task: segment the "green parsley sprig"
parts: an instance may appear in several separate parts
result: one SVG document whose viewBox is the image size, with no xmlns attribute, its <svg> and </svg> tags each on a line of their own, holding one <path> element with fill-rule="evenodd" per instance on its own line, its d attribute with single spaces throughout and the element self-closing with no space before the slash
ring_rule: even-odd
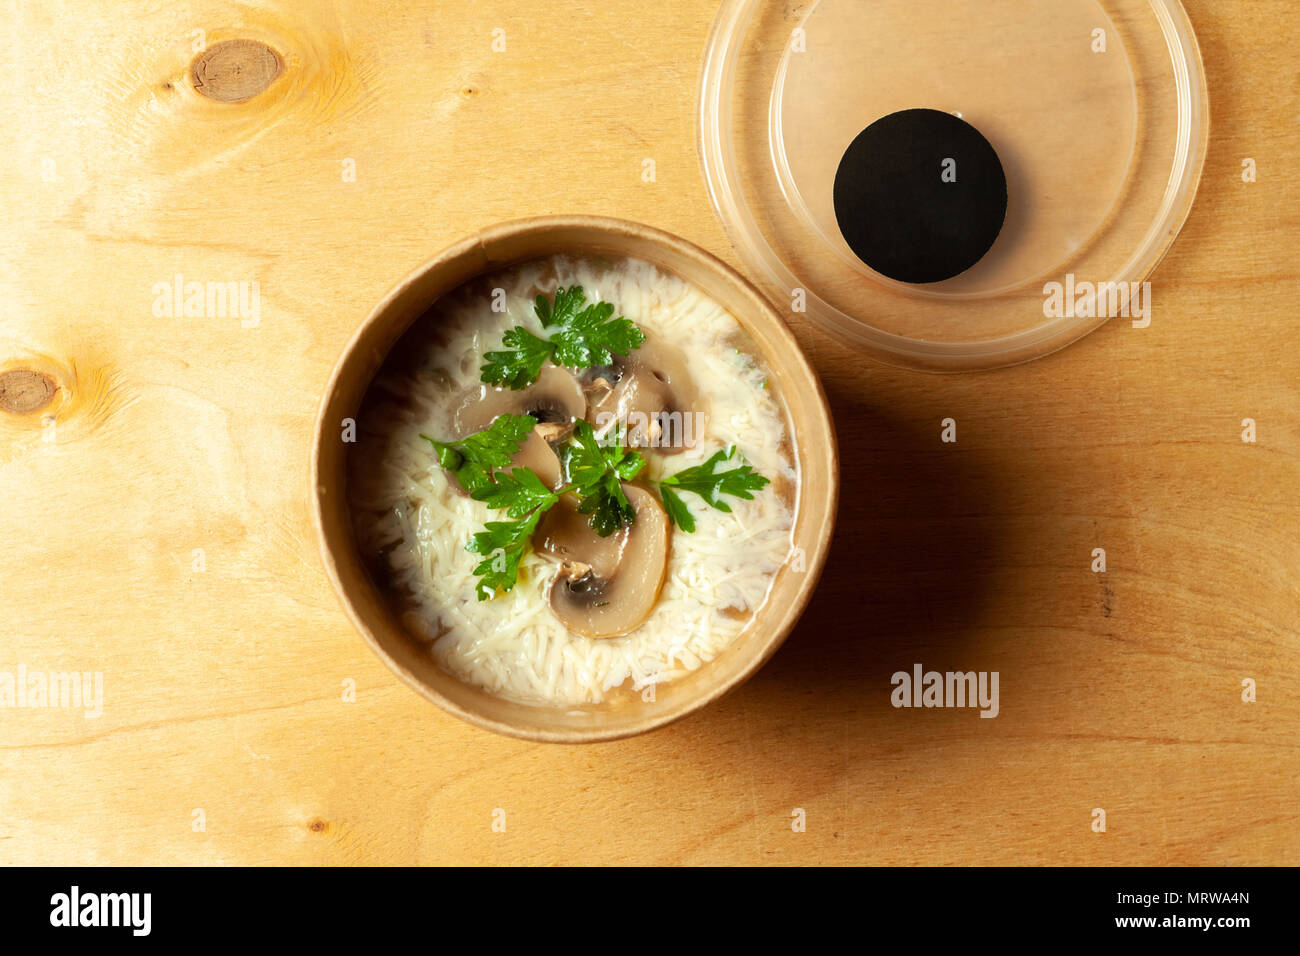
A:
<svg viewBox="0 0 1300 956">
<path fill-rule="evenodd" d="M 549 504 L 539 506 L 523 520 L 511 521 L 490 521 L 485 523 L 485 530 L 474 534 L 472 539 L 466 546 L 467 551 L 486 556 L 473 570 L 480 579 L 476 584 L 476 594 L 479 601 L 491 599 L 499 591 L 509 592 L 517 581 L 519 563 L 531 541 L 531 537 L 544 513 L 559 499 L 554 495 Z"/>
<path fill-rule="evenodd" d="M 613 304 L 601 302 L 586 304 L 586 294 L 582 287 L 574 286 L 557 288 L 553 301 L 539 294 L 534 303 L 535 314 L 549 335 L 543 339 L 520 325 L 504 332 L 501 350 L 486 352 L 481 370 L 481 381 L 515 390 L 524 389 L 536 381 L 545 362 L 549 359 L 557 365 L 575 368 L 589 368 L 613 363 L 615 354 L 626 355 L 644 342 L 645 336 L 634 323 L 623 317 L 615 317 Z"/>
<path fill-rule="evenodd" d="M 703 463 L 672 474 L 658 482 L 661 499 L 668 517 L 673 524 L 687 532 L 695 532 L 695 519 L 676 490 L 691 492 L 719 511 L 730 513 L 732 508 L 721 496 L 725 494 L 752 501 L 753 493 L 769 484 L 769 479 L 756 472 L 740 455 L 735 445 L 715 453 Z M 719 471 L 720 465 L 738 458 L 740 462 L 736 467 Z"/>
<path fill-rule="evenodd" d="M 584 420 L 575 422 L 572 438 L 561 450 L 560 457 L 566 474 L 579 498 L 579 512 L 590 516 L 590 524 L 600 536 L 606 537 L 635 522 L 635 513 L 622 488 L 622 482 L 633 480 L 647 464 L 640 452 L 628 450 L 622 443 L 619 424 L 615 425 L 609 437 L 603 442 L 597 438 L 592 425 Z"/>
<path fill-rule="evenodd" d="M 455 442 L 440 442 L 426 435 L 419 435 L 433 446 L 440 465 L 452 473 L 464 489 L 473 496 L 491 489 L 494 469 L 503 468 L 511 464 L 511 459 L 536 424 L 536 419 L 527 415 L 506 414 L 497 417 L 488 428 Z"/>
</svg>

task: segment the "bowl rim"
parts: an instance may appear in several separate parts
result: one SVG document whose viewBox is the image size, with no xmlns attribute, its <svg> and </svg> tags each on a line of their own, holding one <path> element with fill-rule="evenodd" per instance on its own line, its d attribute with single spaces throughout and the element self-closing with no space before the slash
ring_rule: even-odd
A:
<svg viewBox="0 0 1300 956">
<path fill-rule="evenodd" d="M 383 296 L 349 336 L 334 363 L 316 409 L 310 453 L 311 515 L 319 550 L 329 582 L 349 621 L 383 663 L 409 686 L 447 712 L 476 727 L 516 738 L 538 742 L 591 743 L 623 739 L 664 727 L 699 710 L 745 683 L 768 661 L 792 631 L 816 589 L 827 558 L 837 516 L 839 491 L 839 458 L 836 434 L 823 384 L 788 325 L 764 295 L 734 267 L 694 243 L 656 227 L 621 218 L 589 215 L 548 215 L 507 220 L 479 230 L 447 246 L 412 269 Z M 802 446 L 811 448 L 808 457 L 825 467 L 827 485 L 818 525 L 811 529 L 816 551 L 808 553 L 802 583 L 747 662 L 726 681 L 664 712 L 616 728 L 554 729 L 508 723 L 464 707 L 424 681 L 390 654 L 358 609 L 352 594 L 345 588 L 337 557 L 325 531 L 326 488 L 322 476 L 322 446 L 334 429 L 325 418 L 342 379 L 349 371 L 367 334 L 417 282 L 436 269 L 506 237 L 577 230 L 640 237 L 693 261 L 727 280 L 771 320 L 766 329 L 779 343 L 801 386 L 812 387 L 808 397 L 819 432 L 807 446 L 793 435 L 797 457 Z M 806 481 L 801 473 L 796 492 L 795 519 L 805 507 Z M 489 259 L 486 266 L 472 275 L 481 275 L 513 264 Z M 752 332 L 750 317 L 733 316 L 745 330 Z M 419 313 L 397 334 L 399 338 L 419 319 Z"/>
</svg>

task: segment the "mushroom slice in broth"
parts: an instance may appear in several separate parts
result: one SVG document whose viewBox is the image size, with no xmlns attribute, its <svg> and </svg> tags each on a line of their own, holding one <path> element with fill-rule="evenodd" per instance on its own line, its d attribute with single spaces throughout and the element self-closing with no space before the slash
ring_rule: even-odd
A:
<svg viewBox="0 0 1300 956">
<path fill-rule="evenodd" d="M 590 517 L 579 512 L 577 498 L 565 496 L 543 516 L 534 537 L 539 552 L 574 570 L 590 570 L 600 578 L 611 578 L 617 571 L 627 542 L 629 528 L 624 528 L 606 537 L 600 536 L 591 525 Z"/>
<path fill-rule="evenodd" d="M 503 414 L 531 415 L 540 423 L 570 424 L 574 419 L 583 417 L 587 407 L 586 397 L 577 379 L 567 370 L 547 364 L 542 369 L 536 381 L 526 388 L 515 390 L 485 385 L 473 387 L 462 398 L 454 414 L 455 427 L 461 437 L 486 428 L 496 418 Z"/>
<path fill-rule="evenodd" d="M 586 397 L 577 379 L 567 370 L 547 364 L 542 370 L 536 382 L 524 389 L 513 390 L 484 385 L 472 387 L 462 396 L 454 412 L 454 425 L 458 437 L 464 437 L 487 428 L 502 414 L 531 415 L 538 423 L 512 459 L 512 467 L 532 469 L 550 489 L 560 488 L 563 481 L 562 468 L 552 445 L 567 435 L 575 419 L 583 417 L 587 407 Z"/>
<path fill-rule="evenodd" d="M 616 420 L 623 424 L 629 447 L 653 449 L 665 455 L 679 454 L 703 438 L 708 411 L 707 402 L 689 373 L 685 356 L 678 349 L 658 338 L 647 335 L 644 343 L 625 356 L 619 356 L 612 365 L 594 369 L 585 377 L 596 425 L 601 428 Z"/>
<path fill-rule="evenodd" d="M 628 634 L 647 618 L 657 602 L 666 571 L 669 529 L 667 516 L 652 493 L 633 485 L 624 485 L 624 491 L 636 515 L 635 523 L 604 539 L 597 535 L 574 506 L 567 515 L 562 512 L 543 538 L 542 551 L 561 560 L 561 567 L 549 591 L 549 604 L 557 619 L 571 632 L 591 638 L 610 638 Z"/>
</svg>

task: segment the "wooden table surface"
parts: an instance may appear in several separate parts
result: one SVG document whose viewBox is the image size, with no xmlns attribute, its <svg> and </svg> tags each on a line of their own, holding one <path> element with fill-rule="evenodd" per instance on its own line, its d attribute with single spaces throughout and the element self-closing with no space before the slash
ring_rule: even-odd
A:
<svg viewBox="0 0 1300 956">
<path fill-rule="evenodd" d="M 259 3 L 99 1 L 82 4 L 11 3 L 0 30 L 4 236 L 0 237 L 0 670 L 102 672 L 102 715 L 67 707 L 0 707 L 0 863 L 559 863 L 1300 864 L 1300 507 L 1300 297 L 1295 44 L 1300 7 L 1290 2 L 1187 2 L 1205 57 L 1214 119 L 1201 190 L 1182 235 L 1153 277 L 1156 317 L 1147 330 L 1116 321 L 1062 353 L 1009 371 L 937 377 L 874 365 L 800 320 L 794 329 L 823 377 L 840 431 L 844 490 L 835 545 L 812 608 L 776 658 L 740 691 L 673 727 L 622 743 L 566 748 L 499 738 L 448 717 L 397 681 L 350 628 L 324 576 L 309 516 L 307 466 L 314 413 L 331 366 L 363 315 L 407 271 L 458 237 L 505 219 L 560 211 L 616 215 L 669 229 L 739 264 L 707 200 L 695 145 L 695 87 L 715 3 L 467 0 L 401 5 L 379 0 Z M 234 105 L 203 98 L 189 80 L 193 51 L 242 37 L 281 54 L 286 71 L 267 94 Z M 937 670 L 998 670 L 1001 714 L 892 708 L 890 674 L 916 662 Z M 156 285 L 183 281 L 258 282 L 261 314 L 251 319 L 158 315 Z M 958 443 L 940 442 L 940 420 L 958 421 Z M 1093 548 L 1105 548 L 1107 571 L 1092 572 Z M 1258 182 L 1241 180 L 1246 157 L 1257 162 Z"/>
</svg>

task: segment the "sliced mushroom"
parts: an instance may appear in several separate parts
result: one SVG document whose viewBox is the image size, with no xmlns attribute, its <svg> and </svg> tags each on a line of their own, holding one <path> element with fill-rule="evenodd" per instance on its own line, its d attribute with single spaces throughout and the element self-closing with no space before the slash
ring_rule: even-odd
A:
<svg viewBox="0 0 1300 956">
<path fill-rule="evenodd" d="M 519 452 L 512 459 L 513 467 L 531 469 L 551 488 L 561 487 L 563 477 L 559 460 L 553 447 L 569 430 L 574 419 L 582 416 L 586 408 L 586 399 L 581 386 L 571 372 L 550 365 L 544 366 L 536 382 L 523 390 L 505 389 L 484 385 L 471 388 L 462 398 L 454 413 L 454 427 L 459 438 L 487 428 L 499 416 L 505 414 L 532 415 L 539 423 L 521 445 Z"/>
<path fill-rule="evenodd" d="M 563 477 L 561 463 L 553 447 L 537 430 L 544 426 L 536 426 L 521 444 L 520 449 L 512 458 L 512 468 L 527 468 L 533 471 L 549 489 L 557 489 L 563 485 Z"/>
<path fill-rule="evenodd" d="M 563 561 L 550 590 L 549 601 L 553 614 L 572 632 L 596 639 L 625 635 L 641 624 L 650 613 L 659 597 L 666 571 L 669 527 L 666 514 L 652 493 L 630 484 L 623 487 L 636 515 L 635 523 L 604 540 L 588 527 L 589 534 L 601 544 L 590 543 L 590 549 L 582 542 L 581 533 L 564 518 L 560 527 L 573 536 L 560 539 L 558 531 L 544 540 L 543 548 Z"/>
<path fill-rule="evenodd" d="M 469 390 L 455 411 L 455 426 L 461 436 L 486 428 L 494 419 L 503 414 L 529 414 L 540 423 L 555 423 L 566 425 L 585 414 L 586 398 L 576 378 L 567 370 L 551 365 L 545 365 L 534 383 L 526 388 L 517 390 L 481 385 Z"/>
<path fill-rule="evenodd" d="M 653 448 L 665 455 L 678 454 L 702 439 L 699 412 L 707 419 L 707 402 L 689 374 L 685 357 L 679 350 L 659 339 L 647 336 L 645 342 L 626 356 L 618 356 L 614 365 L 593 370 L 596 374 L 587 376 L 586 389 L 598 427 L 608 421 L 611 415 L 623 425 L 627 443 L 630 447 Z"/>
<path fill-rule="evenodd" d="M 589 570 L 599 578 L 611 578 L 618 569 L 630 529 L 626 528 L 602 538 L 591 525 L 589 515 L 579 513 L 577 498 L 567 494 L 542 517 L 533 539 L 540 552 L 581 571 Z"/>
</svg>

